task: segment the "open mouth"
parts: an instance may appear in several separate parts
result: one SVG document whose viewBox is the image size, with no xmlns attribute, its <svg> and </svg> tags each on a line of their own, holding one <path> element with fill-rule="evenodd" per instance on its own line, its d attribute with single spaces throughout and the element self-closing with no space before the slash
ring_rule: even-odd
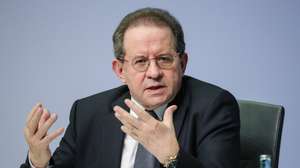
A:
<svg viewBox="0 0 300 168">
<path fill-rule="evenodd" d="M 151 86 L 146 88 L 145 91 L 150 94 L 153 95 L 160 95 L 164 93 L 164 88 L 165 90 L 166 86 L 160 85 L 156 86 Z"/>
<path fill-rule="evenodd" d="M 157 90 L 165 87 L 163 86 L 150 86 L 152 87 L 148 87 L 147 90 Z"/>
</svg>

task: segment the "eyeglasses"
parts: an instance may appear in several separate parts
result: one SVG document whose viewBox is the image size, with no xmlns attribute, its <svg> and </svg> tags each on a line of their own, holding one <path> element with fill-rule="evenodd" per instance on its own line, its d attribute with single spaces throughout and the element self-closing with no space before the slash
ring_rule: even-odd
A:
<svg viewBox="0 0 300 168">
<path fill-rule="evenodd" d="M 174 56 L 168 54 L 164 55 L 161 55 L 155 58 L 151 58 L 154 59 L 159 68 L 164 69 L 170 69 L 174 66 L 175 62 L 175 56 Z M 131 64 L 133 68 L 137 71 L 141 72 L 145 72 L 148 68 L 150 64 L 150 60 L 148 57 L 142 56 L 136 56 L 138 57 L 134 57 L 131 61 Z M 122 62 L 130 62 L 130 61 L 123 58 L 117 58 Z"/>
</svg>

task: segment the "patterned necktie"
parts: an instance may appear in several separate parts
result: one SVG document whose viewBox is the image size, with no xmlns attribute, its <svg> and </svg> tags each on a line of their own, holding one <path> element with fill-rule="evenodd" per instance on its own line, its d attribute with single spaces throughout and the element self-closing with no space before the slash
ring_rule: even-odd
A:
<svg viewBox="0 0 300 168">
<path fill-rule="evenodd" d="M 154 168 L 155 164 L 155 157 L 149 152 L 139 143 L 138 145 L 138 149 L 137 149 L 135 161 L 134 168 Z M 146 110 L 151 116 L 158 120 L 159 120 L 159 118 L 153 110 L 150 111 Z"/>
</svg>

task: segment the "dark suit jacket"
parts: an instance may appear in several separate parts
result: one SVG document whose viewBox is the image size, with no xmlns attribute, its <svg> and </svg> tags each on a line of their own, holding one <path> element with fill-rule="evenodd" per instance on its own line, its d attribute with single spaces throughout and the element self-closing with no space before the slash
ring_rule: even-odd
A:
<svg viewBox="0 0 300 168">
<path fill-rule="evenodd" d="M 228 92 L 218 87 L 187 76 L 183 78 L 182 88 L 170 104 L 175 104 L 179 106 L 174 115 L 174 122 L 176 133 L 180 146 L 178 158 L 177 168 L 239 168 L 239 162 L 240 149 L 239 131 L 240 125 L 238 105 L 234 97 Z M 76 101 L 73 106 L 70 115 L 70 122 L 59 146 L 54 153 L 50 163 L 56 167 L 73 168 L 119 168 L 122 154 L 124 135 L 120 129 L 121 124 L 114 116 L 113 105 L 119 105 L 129 111 L 123 100 L 130 97 L 128 89 L 125 85 L 117 88 L 110 90 Z M 156 167 L 162 167 L 157 160 Z M 28 159 L 23 166 L 28 166 Z"/>
</svg>

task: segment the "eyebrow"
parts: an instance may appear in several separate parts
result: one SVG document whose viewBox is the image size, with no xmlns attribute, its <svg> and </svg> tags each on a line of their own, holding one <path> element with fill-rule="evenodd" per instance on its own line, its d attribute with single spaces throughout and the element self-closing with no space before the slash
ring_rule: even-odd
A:
<svg viewBox="0 0 300 168">
<path fill-rule="evenodd" d="M 167 51 L 163 52 L 157 55 L 155 55 L 155 57 L 160 56 L 168 55 L 172 55 L 171 52 L 173 51 Z M 133 57 L 133 58 L 140 57 L 148 57 L 143 54 L 138 54 L 134 56 Z"/>
</svg>

